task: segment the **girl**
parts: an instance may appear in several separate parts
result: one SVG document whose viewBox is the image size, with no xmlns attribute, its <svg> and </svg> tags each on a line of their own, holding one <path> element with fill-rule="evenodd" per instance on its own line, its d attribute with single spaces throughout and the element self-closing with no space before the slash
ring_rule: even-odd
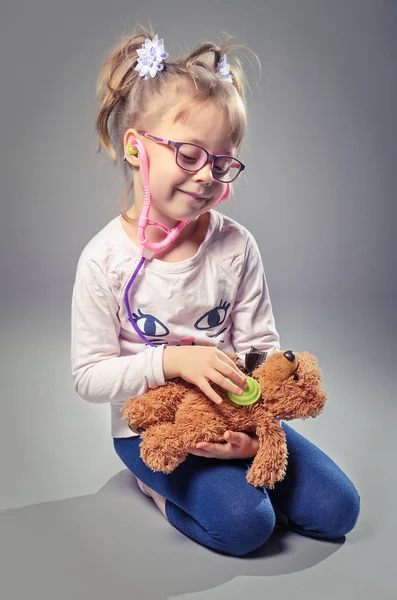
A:
<svg viewBox="0 0 397 600">
<path fill-rule="evenodd" d="M 289 455 L 287 475 L 272 491 L 248 485 L 245 476 L 259 445 L 256 438 L 240 432 L 226 431 L 224 443 L 201 443 L 191 450 L 186 461 L 169 475 L 153 472 L 140 460 L 139 437 L 133 434 L 119 412 L 125 401 L 178 376 L 196 385 L 215 402 L 222 401 L 209 382 L 214 382 L 230 392 L 243 394 L 245 378 L 224 352 L 235 353 L 242 361 L 252 346 L 267 353 L 281 349 L 259 249 L 249 230 L 213 208 L 228 196 L 231 184 L 245 167 L 238 157 L 247 123 L 244 76 L 238 60 L 229 65 L 226 54 L 237 47 L 202 43 L 190 54 L 171 61 L 154 32 L 138 25 L 130 38 L 125 38 L 113 49 L 99 73 L 97 91 L 101 101 L 96 123 L 100 140 L 98 152 L 103 145 L 115 161 L 121 157 L 132 182 L 123 199 L 134 189 L 134 204 L 112 220 L 84 247 L 78 262 L 72 301 L 72 373 L 76 392 L 86 401 L 111 404 L 111 430 L 115 451 L 137 479 L 140 489 L 151 497 L 169 522 L 190 538 L 212 549 L 240 557 L 263 545 L 279 522 L 304 535 L 326 539 L 340 538 L 352 530 L 358 518 L 360 498 L 353 484 L 327 455 L 283 422 Z M 150 205 L 150 222 L 146 217 Z"/>
</svg>

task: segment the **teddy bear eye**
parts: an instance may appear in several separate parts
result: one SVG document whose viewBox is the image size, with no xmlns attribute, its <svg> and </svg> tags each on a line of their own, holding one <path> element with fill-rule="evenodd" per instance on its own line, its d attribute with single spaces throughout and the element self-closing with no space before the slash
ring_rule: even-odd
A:
<svg viewBox="0 0 397 600">
<path fill-rule="evenodd" d="M 296 373 L 294 373 L 293 377 L 294 381 L 298 381 L 299 379 L 299 375 Z"/>
</svg>

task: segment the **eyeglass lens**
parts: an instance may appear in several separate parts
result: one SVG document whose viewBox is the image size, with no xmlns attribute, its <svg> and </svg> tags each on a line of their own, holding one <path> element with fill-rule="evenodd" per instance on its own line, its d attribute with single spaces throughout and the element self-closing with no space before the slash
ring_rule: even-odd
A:
<svg viewBox="0 0 397 600">
<path fill-rule="evenodd" d="M 191 171 L 197 171 L 203 167 L 207 159 L 207 155 L 204 150 L 196 146 L 187 143 L 181 145 L 177 153 L 177 164 L 182 168 Z M 213 167 L 213 177 L 224 182 L 230 182 L 236 178 L 240 170 L 240 164 L 231 157 L 221 156 L 215 159 Z"/>
</svg>

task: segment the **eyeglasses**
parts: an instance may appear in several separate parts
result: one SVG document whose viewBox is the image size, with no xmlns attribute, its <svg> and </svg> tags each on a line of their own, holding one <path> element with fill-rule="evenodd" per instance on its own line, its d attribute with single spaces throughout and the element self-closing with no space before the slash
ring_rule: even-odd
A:
<svg viewBox="0 0 397 600">
<path fill-rule="evenodd" d="M 205 166 L 208 162 L 212 162 L 212 172 L 214 179 L 224 183 L 230 183 L 235 180 L 240 173 L 245 169 L 245 165 L 240 161 L 234 157 L 223 155 L 212 155 L 200 146 L 192 143 L 181 142 L 177 142 L 157 137 L 139 130 L 139 134 L 158 143 L 173 147 L 175 151 L 176 164 L 185 171 L 196 172 Z"/>
</svg>

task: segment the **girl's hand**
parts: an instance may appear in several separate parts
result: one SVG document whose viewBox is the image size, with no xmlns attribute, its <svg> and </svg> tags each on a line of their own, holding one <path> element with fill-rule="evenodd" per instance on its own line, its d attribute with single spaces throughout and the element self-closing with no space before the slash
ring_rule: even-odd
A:
<svg viewBox="0 0 397 600">
<path fill-rule="evenodd" d="M 222 399 L 209 383 L 213 382 L 231 393 L 240 395 L 247 388 L 246 377 L 227 354 L 215 347 L 209 346 L 172 346 L 164 348 L 163 361 L 163 368 L 165 380 L 180 377 L 186 381 L 195 384 L 209 399 L 218 404 L 222 403 Z"/>
<path fill-rule="evenodd" d="M 239 432 L 228 431 L 223 435 L 227 443 L 217 443 L 201 442 L 196 445 L 196 447 L 189 450 L 189 453 L 198 456 L 210 458 L 224 459 L 243 459 L 250 458 L 256 455 L 259 447 L 258 437 L 254 435 L 251 436 L 245 433 Z"/>
</svg>

